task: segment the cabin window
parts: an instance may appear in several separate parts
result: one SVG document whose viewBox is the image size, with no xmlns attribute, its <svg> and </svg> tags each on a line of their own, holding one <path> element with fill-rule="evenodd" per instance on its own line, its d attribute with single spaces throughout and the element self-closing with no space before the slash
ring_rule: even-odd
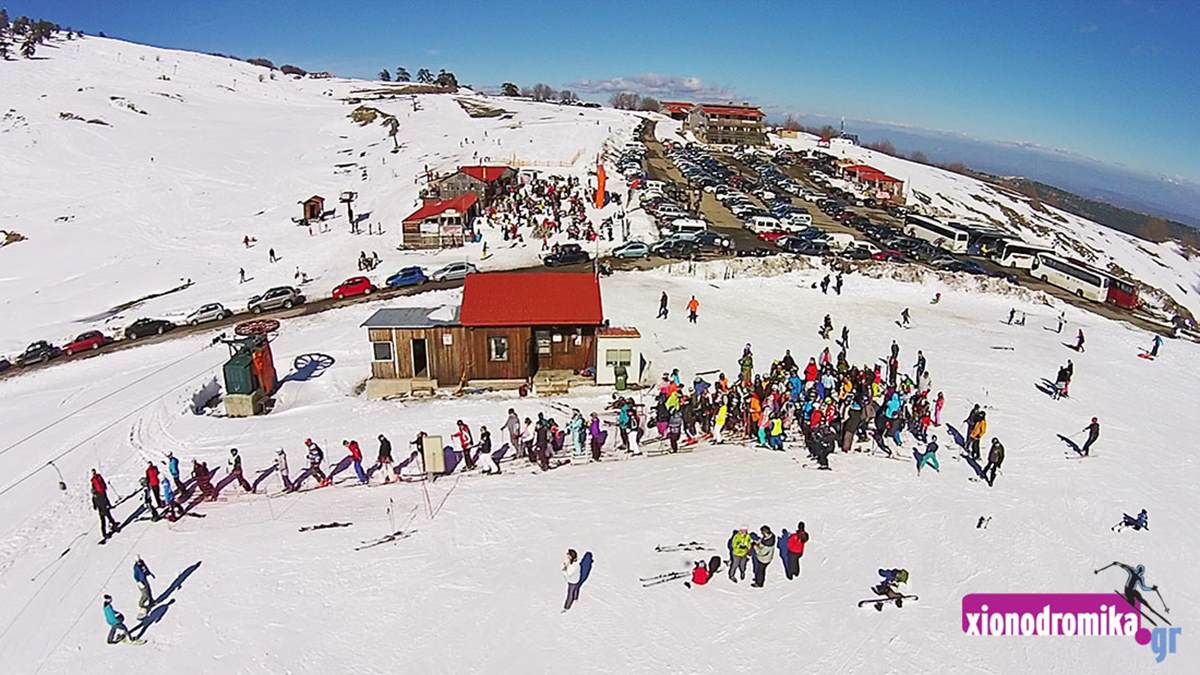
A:
<svg viewBox="0 0 1200 675">
<path fill-rule="evenodd" d="M 504 336 L 493 336 L 488 338 L 488 346 L 489 360 L 495 362 L 503 362 L 508 361 L 509 355 L 509 350 L 508 337 Z"/>
<path fill-rule="evenodd" d="M 373 354 L 373 359 L 376 361 L 393 361 L 393 344 L 388 340 L 387 342 L 372 342 Z"/>
<path fill-rule="evenodd" d="M 605 353 L 605 362 L 607 366 L 614 367 L 619 364 L 627 367 L 631 364 L 632 350 L 626 349 L 608 349 Z"/>
</svg>

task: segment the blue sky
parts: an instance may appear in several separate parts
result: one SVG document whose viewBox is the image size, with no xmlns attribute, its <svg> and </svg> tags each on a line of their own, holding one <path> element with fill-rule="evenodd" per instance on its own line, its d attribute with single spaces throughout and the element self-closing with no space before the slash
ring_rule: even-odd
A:
<svg viewBox="0 0 1200 675">
<path fill-rule="evenodd" d="M 381 67 L 448 68 L 464 83 L 568 86 L 586 97 L 605 99 L 611 89 L 627 87 L 668 98 L 738 98 L 761 104 L 778 119 L 786 112 L 829 115 L 957 132 L 977 138 L 1030 143 L 1144 171 L 1200 182 L 1200 79 L 1200 3 L 1128 1 L 799 3 L 746 2 L 468 2 L 273 2 L 218 0 L 188 1 L 0 0 L 13 16 L 24 13 L 78 28 L 156 45 L 269 59 L 346 75 L 372 77 Z"/>
</svg>

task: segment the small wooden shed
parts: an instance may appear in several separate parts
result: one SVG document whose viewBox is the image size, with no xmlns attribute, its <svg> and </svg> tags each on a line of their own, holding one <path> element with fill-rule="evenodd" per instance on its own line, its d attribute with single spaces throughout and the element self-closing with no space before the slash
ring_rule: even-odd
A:
<svg viewBox="0 0 1200 675">
<path fill-rule="evenodd" d="M 303 216 L 304 220 L 320 220 L 324 211 L 324 198 L 318 195 L 314 195 L 302 202 Z"/>
</svg>

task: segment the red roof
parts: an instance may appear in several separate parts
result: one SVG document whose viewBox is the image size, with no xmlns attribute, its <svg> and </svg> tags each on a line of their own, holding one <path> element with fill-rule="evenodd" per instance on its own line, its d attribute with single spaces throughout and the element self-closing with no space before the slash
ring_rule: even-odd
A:
<svg viewBox="0 0 1200 675">
<path fill-rule="evenodd" d="M 660 103 L 660 106 L 669 113 L 687 112 L 694 104 L 688 102 L 670 101 L 665 101 Z"/>
<path fill-rule="evenodd" d="M 449 210 L 455 210 L 463 214 L 474 205 L 479 197 L 474 193 L 468 192 L 452 199 L 427 203 L 404 219 L 404 222 L 418 221 L 440 215 Z"/>
<path fill-rule="evenodd" d="M 488 183 L 495 181 L 502 177 L 511 168 L 503 165 L 479 165 L 477 166 L 465 166 L 459 167 L 459 172 L 465 174 L 483 182 Z"/>
<path fill-rule="evenodd" d="M 765 115 L 760 109 L 751 107 L 714 105 L 702 104 L 701 107 L 704 112 L 709 114 L 733 116 L 737 117 L 760 118 Z"/>
<path fill-rule="evenodd" d="M 591 272 L 495 272 L 470 274 L 466 277 L 460 314 L 460 323 L 465 326 L 494 326 L 601 325 L 603 318 L 599 282 Z"/>
</svg>

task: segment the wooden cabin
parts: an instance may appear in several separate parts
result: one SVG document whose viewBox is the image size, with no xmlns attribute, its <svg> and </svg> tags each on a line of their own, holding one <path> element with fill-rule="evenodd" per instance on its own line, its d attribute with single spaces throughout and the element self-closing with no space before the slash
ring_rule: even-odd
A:
<svg viewBox="0 0 1200 675">
<path fill-rule="evenodd" d="M 594 371 L 596 364 L 596 337 L 603 320 L 599 281 L 589 272 L 498 272 L 467 275 L 461 307 L 421 308 L 389 308 L 379 310 L 364 323 L 372 346 L 372 371 L 367 390 L 368 397 L 377 398 L 424 389 L 455 387 L 464 385 L 517 386 L 537 374 L 551 372 L 569 374 Z"/>
<path fill-rule="evenodd" d="M 512 168 L 501 165 L 475 165 L 473 166 L 462 166 L 454 173 L 434 180 L 432 184 L 433 189 L 440 199 L 449 199 L 470 193 L 476 195 L 486 206 L 493 199 L 503 194 L 515 182 L 517 175 Z"/>
<path fill-rule="evenodd" d="M 468 192 L 451 199 L 438 201 L 434 200 L 428 201 L 420 208 L 402 221 L 402 240 L 405 247 L 412 248 L 438 248 L 461 247 L 467 238 L 473 220 L 477 213 L 478 197 L 473 193 Z"/>
<path fill-rule="evenodd" d="M 324 212 L 324 197 L 315 195 L 301 202 L 304 220 L 320 220 Z"/>
</svg>

